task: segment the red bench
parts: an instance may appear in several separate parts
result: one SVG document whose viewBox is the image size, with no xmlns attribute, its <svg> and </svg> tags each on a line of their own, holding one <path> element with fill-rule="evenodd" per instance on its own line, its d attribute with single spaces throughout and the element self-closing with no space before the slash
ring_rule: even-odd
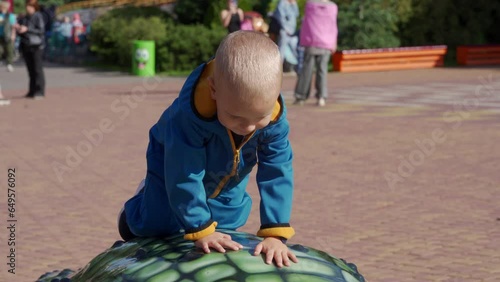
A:
<svg viewBox="0 0 500 282">
<path fill-rule="evenodd" d="M 380 71 L 389 70 L 428 68 L 443 66 L 444 62 L 444 57 L 447 51 L 447 46 L 443 45 L 437 46 L 405 47 L 393 48 L 371 49 L 350 50 L 338 51 L 333 55 L 333 60 L 334 70 L 342 72 Z"/>
<path fill-rule="evenodd" d="M 500 45 L 470 45 L 466 46 L 457 46 L 457 63 L 460 65 L 491 65 L 500 64 Z"/>
</svg>

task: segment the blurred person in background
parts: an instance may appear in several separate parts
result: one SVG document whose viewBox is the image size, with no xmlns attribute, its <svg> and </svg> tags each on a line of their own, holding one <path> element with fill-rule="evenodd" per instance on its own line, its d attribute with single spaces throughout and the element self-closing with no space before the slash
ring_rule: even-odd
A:
<svg viewBox="0 0 500 282">
<path fill-rule="evenodd" d="M 0 4 L 0 59 L 5 58 L 7 66 L 7 70 L 11 73 L 14 69 L 12 65 L 14 57 L 14 44 L 16 37 L 16 32 L 15 28 L 16 22 L 16 16 L 9 12 L 10 7 L 10 3 L 6 1 L 1 1 Z"/>
<path fill-rule="evenodd" d="M 55 18 L 55 9 L 56 9 L 54 5 L 49 6 L 51 7 L 47 7 L 44 5 L 40 5 L 40 9 L 39 12 L 42 16 L 44 22 L 45 32 L 45 37 L 44 35 L 45 42 L 45 46 L 48 47 L 49 45 L 49 41 L 52 35 L 52 26 L 54 22 Z M 49 48 L 44 48 L 44 58 L 48 58 L 48 54 Z"/>
<path fill-rule="evenodd" d="M 21 39 L 20 36 L 16 36 L 16 39 L 14 45 L 15 58 L 19 58 L 20 57 L 22 52 L 20 48 Z M 22 22 L 25 16 L 25 14 L 23 13 L 18 13 L 17 15 L 17 19 L 16 23 L 19 24 Z M 16 35 L 17 33 L 17 28 L 16 30 Z"/>
<path fill-rule="evenodd" d="M 45 78 L 43 68 L 43 63 L 42 59 L 45 42 L 44 37 L 45 31 L 43 17 L 38 11 L 39 7 L 36 0 L 26 0 L 26 16 L 16 25 L 16 29 L 21 38 L 20 48 L 22 52 L 28 71 L 30 81 L 29 84 L 29 91 L 25 96 L 26 98 L 41 99 L 45 98 Z"/>
<path fill-rule="evenodd" d="M 79 13 L 74 13 L 73 16 L 72 27 L 73 29 L 72 30 L 73 42 L 76 44 L 80 44 L 80 43 L 82 40 L 82 38 L 85 34 L 85 28 L 81 20 L 80 15 Z"/>
<path fill-rule="evenodd" d="M 59 34 L 62 36 L 64 44 L 64 49 L 66 55 L 67 52 L 67 48 L 71 47 L 73 32 L 73 25 L 70 20 L 69 16 L 64 16 L 63 20 L 58 29 Z"/>
<path fill-rule="evenodd" d="M 238 4 L 237 0 L 231 0 L 227 1 L 227 8 L 222 11 L 220 15 L 221 21 L 224 27 L 227 28 L 229 34 L 230 33 L 237 31 L 241 29 L 241 25 L 244 19 L 244 14 L 242 10 L 243 9 L 238 8 Z"/>
<path fill-rule="evenodd" d="M 331 53 L 336 51 L 338 30 L 337 25 L 337 17 L 338 9 L 336 4 L 327 0 L 308 0 L 305 7 L 305 13 L 300 33 L 300 43 L 305 49 L 303 65 L 299 74 L 295 90 L 295 104 L 301 105 L 309 98 L 314 67 L 316 67 L 316 82 L 315 80 L 317 102 L 318 106 L 325 106 L 326 100 L 328 94 L 327 87 L 327 79 L 328 63 L 330 59 Z"/>
<path fill-rule="evenodd" d="M 276 40 L 278 46 L 283 60 L 295 66 L 298 62 L 298 56 L 297 52 L 298 38 L 296 32 L 297 24 L 297 20 L 299 13 L 298 5 L 296 0 L 280 0 L 272 16 L 272 22 L 273 28 L 270 27 L 270 33 L 279 31 Z M 286 72 L 286 67 L 283 71 Z"/>
</svg>

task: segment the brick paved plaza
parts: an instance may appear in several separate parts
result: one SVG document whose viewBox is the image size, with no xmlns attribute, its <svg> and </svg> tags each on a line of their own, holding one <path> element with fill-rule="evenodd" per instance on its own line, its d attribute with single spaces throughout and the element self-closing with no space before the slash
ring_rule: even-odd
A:
<svg viewBox="0 0 500 282">
<path fill-rule="evenodd" d="M 283 91 L 288 104 L 292 143 L 295 154 L 296 189 L 292 219 L 297 235 L 290 241 L 318 248 L 356 264 L 368 281 L 500 281 L 500 68 L 443 68 L 439 69 L 329 75 L 330 100 L 325 108 L 317 108 L 312 100 L 302 107 L 291 105 L 295 77 L 285 77 Z M 53 65 L 47 67 L 47 98 L 41 101 L 23 100 L 27 85 L 26 70 L 19 64 L 13 74 L 0 69 L 0 80 L 4 94 L 12 100 L 11 106 L 0 107 L 0 186 L 0 265 L 0 281 L 33 281 L 45 272 L 57 269 L 82 267 L 92 258 L 113 244 L 119 237 L 116 228 L 116 216 L 124 201 L 129 198 L 145 173 L 145 153 L 149 128 L 176 96 L 185 79 L 160 77 L 146 79 L 119 74 Z M 7 173 L 9 168 L 16 168 L 16 275 L 8 274 Z M 258 228 L 258 195 L 255 184 L 247 187 L 254 198 L 254 207 L 250 220 L 242 231 L 255 232 Z"/>
</svg>

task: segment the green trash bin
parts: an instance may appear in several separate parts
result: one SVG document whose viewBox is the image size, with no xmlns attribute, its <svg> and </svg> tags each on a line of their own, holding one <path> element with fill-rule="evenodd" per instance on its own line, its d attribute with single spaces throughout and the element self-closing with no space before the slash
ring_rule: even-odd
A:
<svg viewBox="0 0 500 282">
<path fill-rule="evenodd" d="M 155 41 L 148 41 L 138 40 L 133 42 L 132 67 L 132 74 L 139 76 L 155 76 Z"/>
</svg>

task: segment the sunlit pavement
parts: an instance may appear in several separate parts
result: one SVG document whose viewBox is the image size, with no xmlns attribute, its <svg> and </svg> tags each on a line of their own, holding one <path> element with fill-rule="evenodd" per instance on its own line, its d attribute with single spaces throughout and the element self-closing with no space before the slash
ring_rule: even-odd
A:
<svg viewBox="0 0 500 282">
<path fill-rule="evenodd" d="M 298 234 L 290 241 L 317 248 L 356 264 L 368 281 L 500 281 L 500 145 L 500 68 L 443 68 L 439 69 L 329 75 L 329 98 L 325 107 L 317 107 L 313 98 L 303 106 L 292 106 L 295 77 L 284 77 L 283 93 L 287 101 L 295 163 L 295 193 L 292 224 Z M 176 96 L 183 83 L 183 78 L 141 78 L 115 73 L 51 65 L 45 69 L 47 78 L 47 98 L 38 102 L 22 98 L 27 91 L 26 69 L 18 64 L 14 73 L 9 73 L 0 67 L 0 82 L 5 96 L 11 99 L 11 106 L 0 106 L 0 185 L 5 191 L 0 193 L 0 223 L 1 281 L 32 281 L 45 272 L 58 269 L 83 267 L 89 260 L 113 244 L 119 237 L 116 228 L 116 216 L 124 201 L 128 199 L 145 173 L 145 153 L 149 128 Z M 10 248 L 7 239 L 11 236 L 7 221 L 7 175 L 9 167 L 15 169 L 16 197 L 15 207 L 16 275 L 8 273 Z M 259 226 L 257 188 L 252 184 L 247 188 L 254 197 L 254 209 L 243 231 L 255 232 Z"/>
</svg>

